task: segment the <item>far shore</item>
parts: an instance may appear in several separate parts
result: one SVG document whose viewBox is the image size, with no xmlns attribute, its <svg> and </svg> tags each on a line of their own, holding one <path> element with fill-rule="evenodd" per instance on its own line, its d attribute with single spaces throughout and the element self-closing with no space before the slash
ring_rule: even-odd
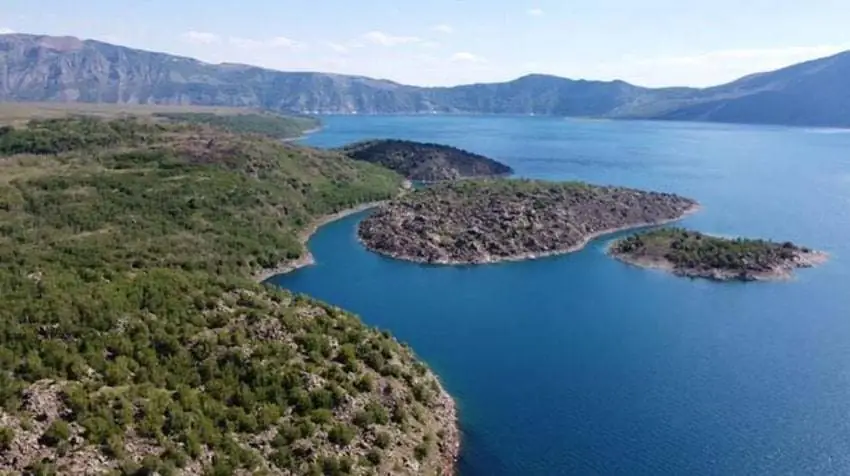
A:
<svg viewBox="0 0 850 476">
<path fill-rule="evenodd" d="M 307 243 L 312 235 L 322 226 L 354 214 L 378 207 L 388 202 L 388 200 L 381 200 L 363 204 L 328 215 L 322 217 L 311 222 L 309 226 L 299 232 L 298 239 L 304 248 L 304 252 L 302 256 L 295 260 L 283 262 L 279 266 L 262 270 L 254 274 L 254 279 L 259 282 L 264 282 L 273 277 L 278 275 L 287 274 L 298 269 L 314 264 L 315 260 L 308 248 Z"/>
<path fill-rule="evenodd" d="M 445 260 L 433 261 L 384 252 L 373 248 L 363 241 L 358 234 L 358 241 L 371 251 L 380 255 L 403 261 L 432 265 L 453 266 L 480 265 L 533 260 L 568 254 L 581 250 L 594 240 L 608 235 L 630 230 L 662 225 L 678 221 L 701 210 L 701 206 L 696 204 L 683 212 L 680 216 L 671 219 L 647 222 L 604 230 L 587 235 L 580 243 L 568 248 L 544 252 L 531 252 L 501 257 L 490 257 L 486 260 L 476 261 Z"/>
</svg>

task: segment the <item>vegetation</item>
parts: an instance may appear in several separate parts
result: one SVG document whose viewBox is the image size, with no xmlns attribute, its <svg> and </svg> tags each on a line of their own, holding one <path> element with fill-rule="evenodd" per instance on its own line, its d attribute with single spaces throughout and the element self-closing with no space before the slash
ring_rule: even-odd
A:
<svg viewBox="0 0 850 476">
<path fill-rule="evenodd" d="M 342 152 L 354 159 L 382 165 L 403 175 L 408 179 L 419 182 L 435 182 L 465 178 L 509 175 L 514 171 L 506 165 L 486 157 L 449 146 L 401 140 L 372 140 L 353 144 L 342 148 Z"/>
<path fill-rule="evenodd" d="M 638 264 L 657 265 L 670 268 L 678 274 L 696 277 L 749 280 L 761 278 L 783 277 L 793 268 L 809 266 L 818 262 L 822 255 L 789 242 L 779 243 L 764 240 L 739 238 L 731 239 L 710 236 L 678 228 L 664 228 L 630 236 L 616 242 L 611 249 L 612 254 L 624 260 Z"/>
<path fill-rule="evenodd" d="M 571 251 L 584 245 L 591 237 L 618 229 L 674 220 L 695 208 L 696 202 L 681 196 L 616 187 L 595 186 L 579 182 L 561 183 L 527 180 L 470 180 L 436 185 L 401 196 L 360 223 L 359 236 L 369 249 L 389 256 L 419 262 L 451 264 L 462 263 L 483 263 L 504 260 L 524 259 Z"/>
<path fill-rule="evenodd" d="M 179 122 L 187 122 L 193 124 L 209 125 L 235 133 L 254 133 L 280 139 L 296 138 L 308 131 L 319 127 L 319 121 L 315 118 L 299 116 L 283 116 L 271 113 L 233 114 L 226 115 L 210 113 L 193 113 L 160 113 L 155 116 Z"/>
<path fill-rule="evenodd" d="M 372 467 L 366 451 L 381 451 L 381 471 L 416 460 L 415 448 L 434 430 L 454 431 L 454 409 L 442 393 L 423 400 L 418 388 L 438 385 L 432 373 L 423 371 L 410 350 L 337 308 L 257 284 L 249 277 L 259 269 L 301 256 L 303 249 L 296 236 L 312 219 L 363 202 L 388 198 L 397 192 L 402 178 L 386 170 L 330 153 L 283 145 L 272 140 L 179 124 L 160 124 L 130 119 L 107 121 L 79 118 L 35 121 L 22 128 L 0 130 L 0 339 L 0 446 L 0 471 L 71 474 L 110 472 L 133 474 L 231 474 L 238 470 L 291 474 L 361 474 Z M 386 419 L 414 404 L 425 408 L 424 419 Z M 388 432 L 400 445 L 387 450 L 372 444 L 374 431 Z M 437 473 L 453 455 L 443 450 L 422 464 Z M 362 429 L 353 420 L 361 411 L 370 416 L 371 426 Z"/>
</svg>

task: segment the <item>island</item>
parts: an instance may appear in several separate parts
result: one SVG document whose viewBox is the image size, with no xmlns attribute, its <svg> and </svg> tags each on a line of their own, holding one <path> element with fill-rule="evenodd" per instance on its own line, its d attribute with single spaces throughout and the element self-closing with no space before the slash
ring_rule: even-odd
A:
<svg viewBox="0 0 850 476">
<path fill-rule="evenodd" d="M 358 230 L 359 239 L 370 250 L 394 258 L 423 263 L 444 264 L 471 264 L 530 259 L 578 250 L 595 237 L 623 229 L 663 223 L 678 219 L 698 208 L 697 201 L 677 195 L 610 186 L 600 186 L 577 182 L 564 183 L 514 179 L 495 179 L 448 182 L 421 189 L 397 198 L 379 209 L 360 223 Z"/>
<path fill-rule="evenodd" d="M 450 146 L 401 140 L 372 140 L 355 143 L 344 147 L 340 150 L 352 159 L 370 162 L 384 166 L 401 174 L 411 181 L 429 183 L 479 177 L 489 177 L 504 176 L 514 173 L 510 167 L 487 157 Z"/>
<path fill-rule="evenodd" d="M 392 171 L 331 152 L 283 144 L 275 138 L 237 133 L 212 125 L 150 118 L 99 119 L 79 117 L 29 121 L 0 128 L 0 211 L 4 223 L 0 239 L 0 447 L 0 474 L 453 474 L 459 442 L 455 405 L 433 372 L 410 349 L 389 334 L 364 325 L 356 316 L 330 305 L 254 281 L 255 272 L 299 259 L 306 252 L 299 237 L 319 220 L 359 205 L 396 196 L 404 178 Z"/>
<path fill-rule="evenodd" d="M 758 239 L 717 237 L 679 228 L 663 228 L 633 235 L 616 241 L 609 247 L 609 253 L 619 260 L 639 266 L 663 269 L 681 276 L 722 281 L 735 280 L 747 281 L 785 279 L 791 277 L 794 269 L 812 267 L 827 260 L 827 254 L 786 242 L 780 243 Z"/>
</svg>

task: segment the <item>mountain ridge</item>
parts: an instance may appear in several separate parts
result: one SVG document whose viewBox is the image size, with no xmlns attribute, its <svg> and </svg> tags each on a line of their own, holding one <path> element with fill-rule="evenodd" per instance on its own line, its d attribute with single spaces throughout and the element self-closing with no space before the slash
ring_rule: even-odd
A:
<svg viewBox="0 0 850 476">
<path fill-rule="evenodd" d="M 192 58 L 110 44 L 99 40 L 19 34 L 0 35 L 0 101 L 32 101 L 201 105 L 262 108 L 278 112 L 318 114 L 509 114 L 628 119 L 681 120 L 810 126 L 850 127 L 850 85 L 841 79 L 850 76 L 850 51 L 772 71 L 752 74 L 726 84 L 705 88 L 676 87 L 652 88 L 635 85 L 622 80 L 601 81 L 565 78 L 546 74 L 528 74 L 510 81 L 435 87 L 410 86 L 386 79 L 322 72 L 287 72 L 236 63 L 211 64 Z"/>
</svg>

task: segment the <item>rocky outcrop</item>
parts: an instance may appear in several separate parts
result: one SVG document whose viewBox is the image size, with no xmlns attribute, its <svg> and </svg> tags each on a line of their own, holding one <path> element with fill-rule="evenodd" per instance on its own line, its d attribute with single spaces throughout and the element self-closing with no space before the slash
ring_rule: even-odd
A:
<svg viewBox="0 0 850 476">
<path fill-rule="evenodd" d="M 643 191 L 628 188 L 596 186 L 580 183 L 558 183 L 523 180 L 476 180 L 444 184 L 417 191 L 391 202 L 360 223 L 358 232 L 360 240 L 371 250 L 392 257 L 416 262 L 446 264 L 468 264 L 527 259 L 573 251 L 580 248 L 595 236 L 622 229 L 674 220 L 697 208 L 696 201 L 673 194 Z"/>
<path fill-rule="evenodd" d="M 340 150 L 352 159 L 375 163 L 400 173 L 410 180 L 421 182 L 435 182 L 476 177 L 487 177 L 507 175 L 514 172 L 510 167 L 487 157 L 450 146 L 401 140 L 375 140 L 352 144 Z"/>
<path fill-rule="evenodd" d="M 639 266 L 666 270 L 680 276 L 721 281 L 737 280 L 742 281 L 770 280 L 791 278 L 794 269 L 811 267 L 823 263 L 827 258 L 827 254 L 796 245 L 790 242 L 779 243 L 763 240 L 737 238 L 731 239 L 706 235 L 698 232 L 673 228 L 636 234 L 617 241 L 609 249 L 609 253 L 619 260 Z"/>
</svg>

